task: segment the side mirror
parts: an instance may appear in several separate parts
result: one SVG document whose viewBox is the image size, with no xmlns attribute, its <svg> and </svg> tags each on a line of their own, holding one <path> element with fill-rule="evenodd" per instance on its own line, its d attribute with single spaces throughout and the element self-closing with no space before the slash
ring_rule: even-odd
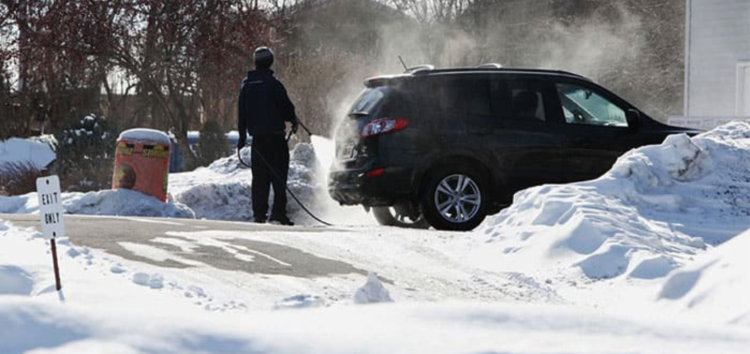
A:
<svg viewBox="0 0 750 354">
<path fill-rule="evenodd" d="M 631 108 L 626 113 L 626 117 L 628 128 L 633 129 L 637 129 L 639 120 L 641 115 L 639 111 Z"/>
</svg>

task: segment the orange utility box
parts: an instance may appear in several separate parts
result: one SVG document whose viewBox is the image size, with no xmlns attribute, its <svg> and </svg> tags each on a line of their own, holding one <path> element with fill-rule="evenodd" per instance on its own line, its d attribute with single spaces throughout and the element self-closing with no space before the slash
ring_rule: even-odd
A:
<svg viewBox="0 0 750 354">
<path fill-rule="evenodd" d="M 115 161 L 112 183 L 112 189 L 124 188 L 134 190 L 154 197 L 162 201 L 167 201 L 167 195 L 170 148 L 170 140 L 167 134 L 156 130 L 139 128 L 127 130 L 121 133 L 117 141 Z"/>
</svg>

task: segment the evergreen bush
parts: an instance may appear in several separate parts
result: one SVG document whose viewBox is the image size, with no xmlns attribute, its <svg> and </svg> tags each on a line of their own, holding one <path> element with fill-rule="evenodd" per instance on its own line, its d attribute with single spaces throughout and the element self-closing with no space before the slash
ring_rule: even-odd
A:
<svg viewBox="0 0 750 354">
<path fill-rule="evenodd" d="M 70 121 L 62 130 L 55 134 L 58 142 L 56 171 L 61 180 L 62 188 L 69 191 L 91 191 L 111 188 L 112 170 L 114 163 L 114 154 L 117 129 L 104 117 L 91 114 L 82 119 Z"/>
</svg>

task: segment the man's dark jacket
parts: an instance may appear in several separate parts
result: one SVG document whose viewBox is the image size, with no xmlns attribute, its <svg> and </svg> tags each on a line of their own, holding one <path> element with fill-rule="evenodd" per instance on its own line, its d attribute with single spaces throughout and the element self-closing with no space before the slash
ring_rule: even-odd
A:
<svg viewBox="0 0 750 354">
<path fill-rule="evenodd" d="M 289 98 L 284 85 L 273 75 L 273 71 L 268 69 L 262 69 L 248 72 L 248 76 L 243 81 L 239 99 L 238 128 L 241 146 L 245 144 L 245 132 L 251 135 L 283 134 L 285 130 L 285 120 L 296 125 L 297 121 L 294 106 Z"/>
</svg>

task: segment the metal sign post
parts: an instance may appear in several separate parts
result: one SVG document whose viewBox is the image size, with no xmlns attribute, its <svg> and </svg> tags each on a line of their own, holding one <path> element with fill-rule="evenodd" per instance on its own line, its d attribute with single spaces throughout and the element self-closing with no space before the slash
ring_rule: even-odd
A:
<svg viewBox="0 0 750 354">
<path fill-rule="evenodd" d="M 39 202 L 39 213 L 42 231 L 45 238 L 50 240 L 57 291 L 61 290 L 61 285 L 56 246 L 56 237 L 64 235 L 64 229 L 63 208 L 61 202 L 61 196 L 58 176 L 55 175 L 47 177 L 37 178 L 36 183 Z"/>
</svg>

